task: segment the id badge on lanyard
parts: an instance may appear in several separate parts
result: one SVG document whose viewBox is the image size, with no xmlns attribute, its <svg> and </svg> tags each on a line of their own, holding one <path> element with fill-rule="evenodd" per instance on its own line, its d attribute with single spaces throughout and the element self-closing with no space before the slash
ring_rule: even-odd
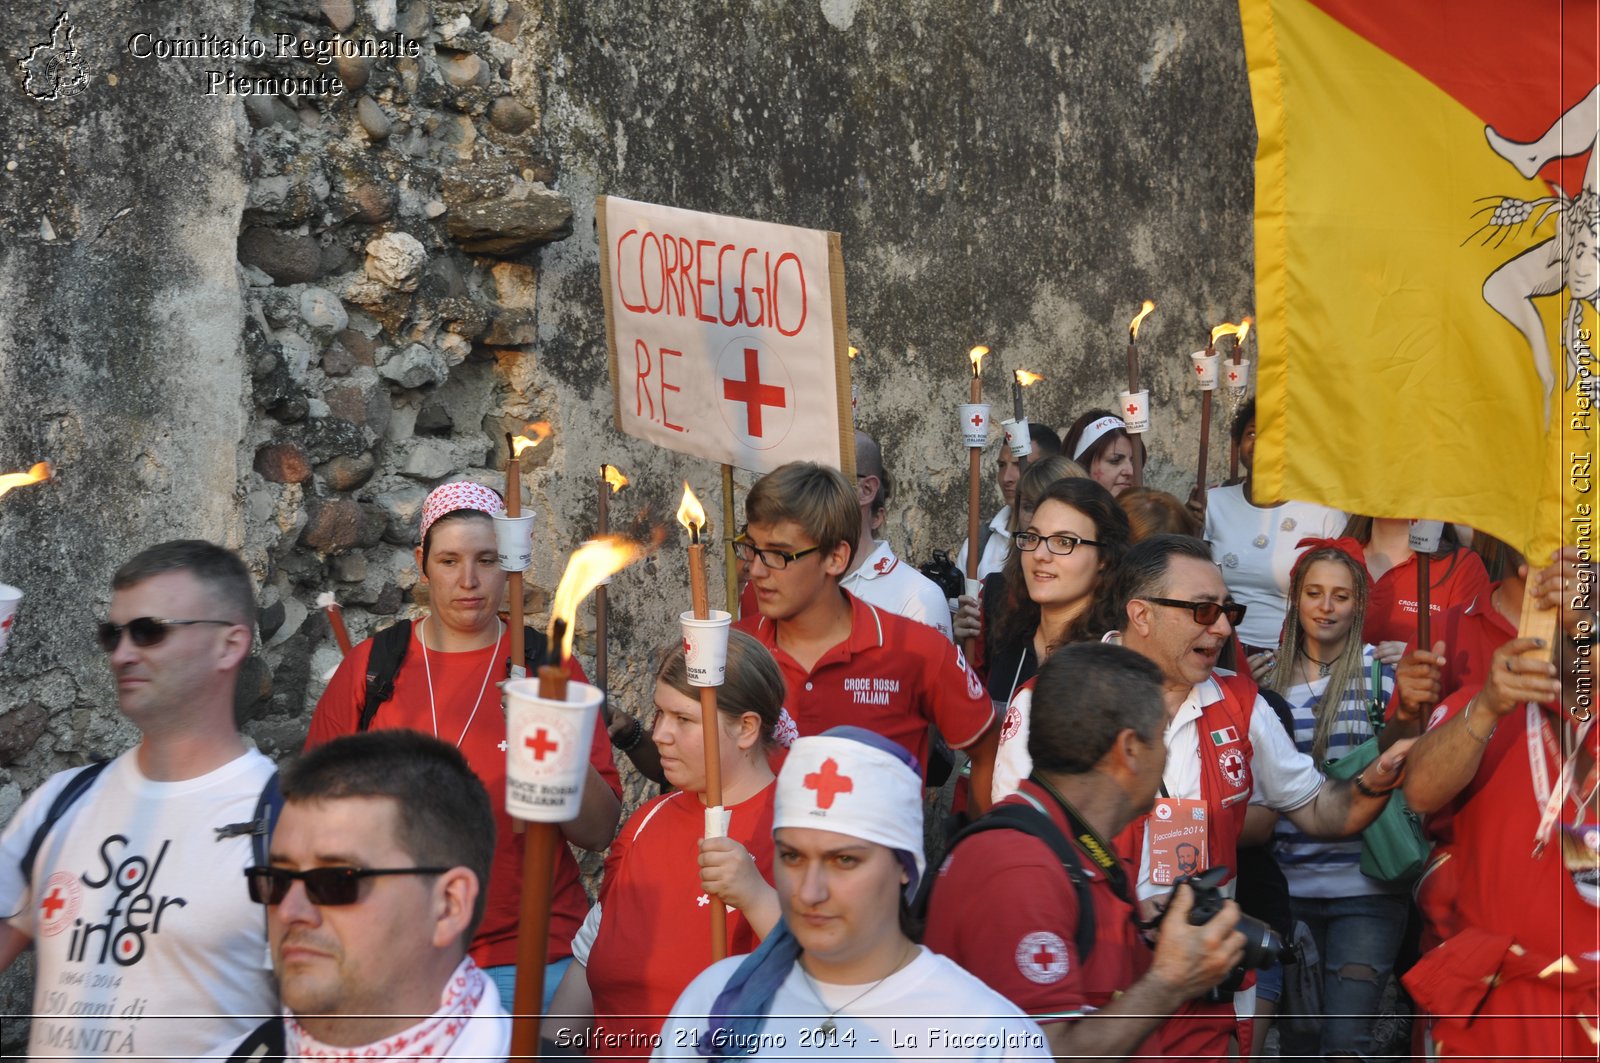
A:
<svg viewBox="0 0 1600 1063">
<path fill-rule="evenodd" d="M 1199 799 L 1160 797 L 1155 802 L 1147 822 L 1149 843 L 1147 863 L 1152 884 L 1170 887 L 1177 879 L 1209 869 L 1208 833 L 1210 820 L 1207 802 Z"/>
</svg>

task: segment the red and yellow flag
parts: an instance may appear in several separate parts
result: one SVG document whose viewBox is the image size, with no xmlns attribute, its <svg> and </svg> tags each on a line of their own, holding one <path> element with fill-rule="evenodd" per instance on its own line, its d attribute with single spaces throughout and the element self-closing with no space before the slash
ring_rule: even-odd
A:
<svg viewBox="0 0 1600 1063">
<path fill-rule="evenodd" d="M 1255 480 L 1258 497 L 1310 500 L 1373 516 L 1429 518 L 1469 523 L 1518 546 L 1537 564 L 1562 542 L 1592 547 L 1595 365 L 1590 351 L 1600 267 L 1596 259 L 1596 135 L 1600 125 L 1600 6 L 1585 0 L 1240 0 L 1259 138 L 1256 172 L 1256 263 L 1260 366 Z"/>
</svg>

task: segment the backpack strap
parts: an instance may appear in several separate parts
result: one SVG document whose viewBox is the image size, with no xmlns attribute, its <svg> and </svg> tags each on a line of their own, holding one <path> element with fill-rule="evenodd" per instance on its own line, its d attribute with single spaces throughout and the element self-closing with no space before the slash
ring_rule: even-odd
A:
<svg viewBox="0 0 1600 1063">
<path fill-rule="evenodd" d="M 31 888 L 31 877 L 35 861 L 49 832 L 71 805 L 86 792 L 100 773 L 106 768 L 110 761 L 103 760 L 94 762 L 82 768 L 73 775 L 51 803 L 42 822 L 36 830 L 22 859 L 20 867 L 24 880 Z"/>
<path fill-rule="evenodd" d="M 1038 839 L 1046 844 L 1061 864 L 1077 895 L 1079 916 L 1075 933 L 1075 942 L 1080 964 L 1085 963 L 1094 947 L 1096 934 L 1093 898 L 1089 880 L 1073 846 L 1047 814 L 1030 805 L 1004 804 L 991 810 L 959 832 L 951 842 L 948 853 L 952 854 L 960 843 L 971 836 L 993 830 L 1014 830 Z M 934 884 L 938 876 L 931 874 L 924 877 L 912 906 L 916 920 L 920 923 L 925 920 Z"/>
<path fill-rule="evenodd" d="M 275 770 L 264 784 L 257 801 L 251 820 L 215 828 L 216 840 L 220 841 L 228 838 L 246 834 L 250 835 L 253 859 L 256 866 L 263 866 L 269 863 L 270 838 L 284 803 L 280 785 L 279 772 Z"/>
<path fill-rule="evenodd" d="M 409 619 L 403 619 L 373 636 L 373 645 L 370 651 L 366 678 L 364 703 L 359 717 L 357 732 L 367 731 L 381 704 L 393 696 L 395 681 L 410 644 L 412 623 Z"/>
</svg>

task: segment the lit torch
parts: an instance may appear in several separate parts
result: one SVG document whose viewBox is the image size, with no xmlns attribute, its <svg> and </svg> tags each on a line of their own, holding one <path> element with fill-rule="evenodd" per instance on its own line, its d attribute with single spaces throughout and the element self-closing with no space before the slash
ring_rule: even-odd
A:
<svg viewBox="0 0 1600 1063">
<path fill-rule="evenodd" d="M 1125 419 L 1133 416 L 1139 412 L 1132 408 L 1140 402 L 1147 402 L 1147 397 L 1141 400 L 1140 365 L 1136 341 L 1142 321 L 1156 308 L 1154 302 L 1147 299 L 1142 302 L 1141 311 L 1133 317 L 1129 326 L 1129 340 L 1126 354 L 1128 386 L 1127 396 L 1121 402 Z M 1133 487 L 1143 486 L 1143 449 L 1141 440 L 1132 440 Z"/>
<path fill-rule="evenodd" d="M 971 367 L 970 406 L 963 412 L 963 430 L 969 450 L 967 559 L 965 574 L 967 595 L 976 597 L 979 592 L 977 573 L 979 557 L 982 462 L 982 451 L 986 438 L 988 411 L 982 404 L 981 369 L 983 359 L 991 350 L 980 343 L 969 350 Z M 976 640 L 968 638 L 965 643 L 966 656 L 971 660 L 976 648 Z M 968 432 L 969 422 L 973 430 Z"/>
<path fill-rule="evenodd" d="M 706 779 L 706 837 L 720 837 L 726 833 L 723 817 L 720 763 L 720 734 L 716 685 L 698 685 L 701 709 L 702 739 Z M 698 622 L 712 619 L 709 604 L 702 532 L 706 525 L 706 513 L 686 481 L 684 492 L 677 514 L 678 521 L 689 531 L 690 541 L 688 549 L 693 616 Z M 726 906 L 718 898 L 710 907 L 712 955 L 715 960 L 727 956 Z M 686 660 L 686 670 L 692 668 L 696 662 Z M 718 614 L 730 622 L 732 614 Z"/>
<path fill-rule="evenodd" d="M 552 434 L 548 422 L 529 423 L 524 429 L 533 436 L 507 434 L 508 458 L 506 467 L 507 485 L 505 500 L 507 518 L 520 518 L 522 493 L 520 457 L 524 451 L 538 446 Z M 508 576 L 511 676 L 516 679 L 525 676 L 525 657 L 523 575 L 522 571 L 512 571 Z"/>
<path fill-rule="evenodd" d="M 534 821 L 526 823 L 513 1028 L 513 1054 L 524 1059 L 536 1057 L 542 1007 L 555 857 L 560 840 L 559 823 Z M 585 542 L 573 554 L 554 595 L 546 655 L 538 671 L 538 698 L 567 703 L 569 676 L 565 663 L 570 657 L 577 610 L 583 598 L 610 576 L 645 556 L 648 548 L 620 537 L 612 536 Z M 579 683 L 579 690 L 597 700 L 598 692 Z M 571 810 L 573 819 L 582 811 L 580 806 Z M 509 690 L 526 684 L 513 682 Z M 583 782 L 577 783 L 580 800 Z M 582 768 L 579 779 L 589 770 Z"/>
<path fill-rule="evenodd" d="M 1013 419 L 1002 423 L 1007 445 L 1020 470 L 1025 469 L 1031 453 L 1031 431 L 1024 410 L 1023 389 L 1043 380 L 1042 376 L 1023 369 L 1016 369 L 1013 375 L 1012 393 L 1013 403 Z"/>
<path fill-rule="evenodd" d="M 1230 373 L 1237 376 L 1243 373 L 1242 362 L 1242 347 L 1252 325 L 1252 319 L 1248 315 L 1242 319 L 1241 326 L 1236 336 L 1236 342 L 1232 353 Z M 1229 476 L 1230 482 L 1238 479 L 1239 464 L 1240 460 L 1237 440 L 1233 441 L 1230 434 L 1230 467 Z M 1242 389 L 1229 391 L 1236 405 L 1239 402 L 1243 393 Z"/>
<path fill-rule="evenodd" d="M 595 683 L 603 692 L 608 689 L 608 580 L 597 587 L 595 593 L 596 640 L 595 660 Z M 612 465 L 602 463 L 598 482 L 597 537 L 604 537 L 609 534 L 609 497 L 628 483 L 628 478 Z M 609 723 L 610 713 L 608 704 L 603 701 L 602 709 Z"/>
<path fill-rule="evenodd" d="M 49 480 L 53 475 L 53 468 L 50 462 L 43 461 L 35 464 L 26 472 L 0 474 L 0 498 L 15 488 Z"/>
</svg>

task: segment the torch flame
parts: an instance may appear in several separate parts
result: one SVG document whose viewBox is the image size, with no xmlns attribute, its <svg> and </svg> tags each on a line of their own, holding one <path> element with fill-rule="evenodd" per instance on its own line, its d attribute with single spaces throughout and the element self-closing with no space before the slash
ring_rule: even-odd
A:
<svg viewBox="0 0 1600 1063">
<path fill-rule="evenodd" d="M 575 628 L 576 613 L 580 602 L 606 579 L 644 557 L 647 551 L 644 546 L 620 536 L 607 536 L 585 542 L 573 552 L 553 598 L 551 632 L 555 629 L 557 620 L 566 622 L 561 647 L 561 659 L 565 660 L 570 654 Z"/>
<path fill-rule="evenodd" d="M 1155 308 L 1153 301 L 1146 299 L 1143 302 L 1141 311 L 1134 317 L 1130 323 L 1129 329 L 1130 335 L 1130 341 L 1136 338 L 1140 326 L 1144 318 L 1150 314 Z"/>
<path fill-rule="evenodd" d="M 1239 348 L 1242 346 L 1253 324 L 1251 317 L 1247 316 L 1242 319 L 1239 330 L 1236 336 L 1236 344 Z"/>
<path fill-rule="evenodd" d="M 613 495 L 631 481 L 615 467 L 604 463 L 601 468 L 604 480 L 610 487 Z"/>
<path fill-rule="evenodd" d="M 972 372 L 974 377 L 980 375 L 982 359 L 990 353 L 990 349 L 985 345 L 980 344 L 971 348 L 968 355 L 972 365 Z"/>
<path fill-rule="evenodd" d="M 1023 369 L 1019 369 L 1015 371 L 1015 379 L 1024 388 L 1028 387 L 1044 379 L 1042 376 Z"/>
<path fill-rule="evenodd" d="M 853 360 L 859 355 L 859 350 L 854 346 L 848 346 L 848 355 L 849 359 Z"/>
<path fill-rule="evenodd" d="M 697 538 L 700 531 L 706 527 L 706 513 L 687 482 L 684 481 L 684 494 L 679 508 L 677 512 L 677 520 Z"/>
<path fill-rule="evenodd" d="M 532 438 L 521 435 L 515 437 L 512 442 L 514 456 L 520 456 L 524 451 L 538 446 L 553 434 L 549 422 L 537 422 L 526 425 L 525 431 L 532 433 Z"/>
<path fill-rule="evenodd" d="M 1211 329 L 1211 345 L 1214 346 L 1217 340 L 1223 336 L 1241 336 L 1241 329 L 1248 329 L 1247 325 L 1243 326 L 1225 322 Z"/>
<path fill-rule="evenodd" d="M 53 474 L 53 469 L 48 460 L 34 464 L 28 472 L 0 474 L 0 498 L 12 489 L 18 487 L 49 480 Z"/>
</svg>

